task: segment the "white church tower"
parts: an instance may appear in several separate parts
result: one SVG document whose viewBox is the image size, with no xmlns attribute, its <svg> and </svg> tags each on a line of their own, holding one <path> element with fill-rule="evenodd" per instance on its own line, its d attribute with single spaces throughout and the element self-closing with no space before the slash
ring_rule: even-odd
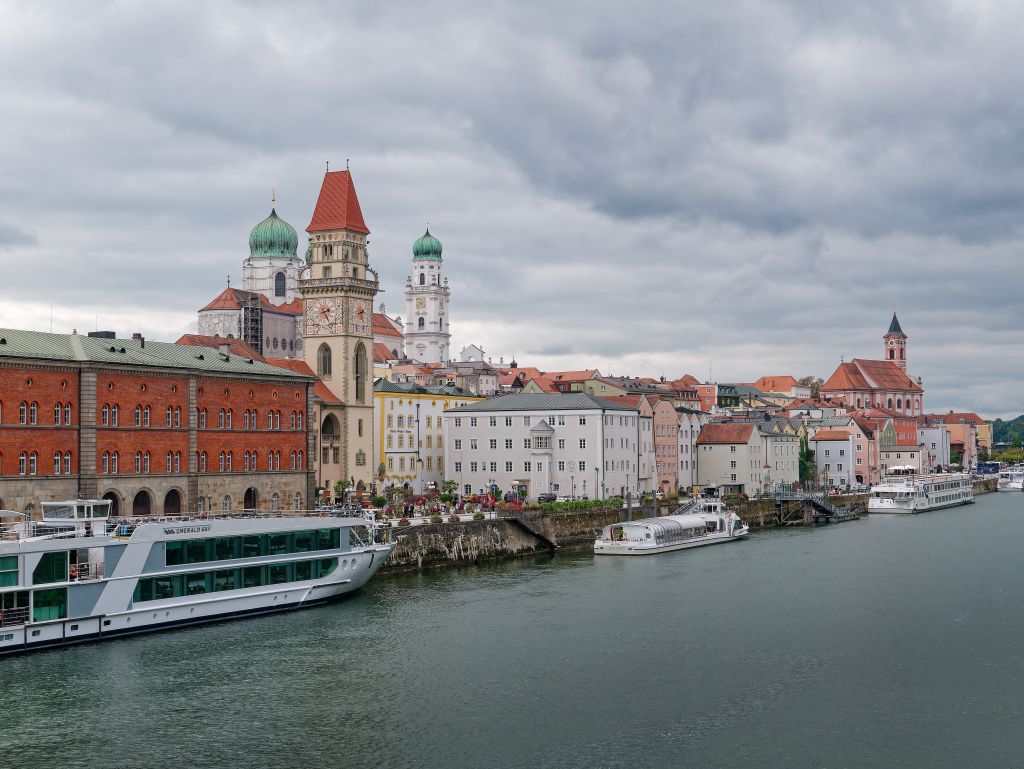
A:
<svg viewBox="0 0 1024 769">
<path fill-rule="evenodd" d="M 424 363 L 447 363 L 450 350 L 449 318 L 448 311 L 449 290 L 447 278 L 442 277 L 442 244 L 427 231 L 413 245 L 413 273 L 407 280 L 406 289 L 405 356 Z"/>
</svg>

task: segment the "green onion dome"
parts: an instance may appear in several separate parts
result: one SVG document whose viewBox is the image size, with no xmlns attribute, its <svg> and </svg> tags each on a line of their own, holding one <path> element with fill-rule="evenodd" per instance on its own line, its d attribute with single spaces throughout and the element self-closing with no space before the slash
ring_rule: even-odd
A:
<svg viewBox="0 0 1024 769">
<path fill-rule="evenodd" d="M 416 240 L 413 245 L 413 254 L 414 260 L 441 260 L 442 248 L 442 244 L 435 238 L 430 233 L 428 228 L 423 236 Z"/>
<path fill-rule="evenodd" d="M 250 254 L 251 258 L 286 257 L 294 258 L 297 252 L 298 238 L 296 230 L 276 214 L 276 210 L 272 209 L 270 215 L 253 228 L 249 238 Z"/>
</svg>

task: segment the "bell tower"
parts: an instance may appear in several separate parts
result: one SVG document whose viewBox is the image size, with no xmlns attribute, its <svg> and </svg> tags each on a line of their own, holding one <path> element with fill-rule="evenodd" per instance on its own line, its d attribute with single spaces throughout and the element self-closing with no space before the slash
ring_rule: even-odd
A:
<svg viewBox="0 0 1024 769">
<path fill-rule="evenodd" d="M 883 359 L 897 364 L 902 370 L 906 371 L 907 365 L 907 337 L 901 327 L 894 308 L 893 316 L 888 331 L 883 337 Z"/>
<path fill-rule="evenodd" d="M 450 340 L 448 313 L 449 289 L 447 278 L 442 276 L 442 244 L 431 235 L 428 228 L 423 236 L 416 240 L 413 245 L 412 275 L 407 279 L 405 294 L 407 306 L 406 312 L 405 357 L 425 363 L 445 363 L 449 360 Z"/>
<path fill-rule="evenodd" d="M 321 461 L 322 478 L 354 480 L 357 488 L 368 489 L 373 479 L 373 453 L 372 311 L 374 299 L 379 289 L 378 275 L 368 262 L 367 248 L 369 231 L 364 221 L 350 172 L 346 169 L 325 174 L 312 219 L 306 230 L 309 235 L 306 272 L 299 285 L 303 298 L 304 359 L 343 406 L 335 416 L 336 420 L 322 419 L 331 429 L 320 426 Z"/>
</svg>

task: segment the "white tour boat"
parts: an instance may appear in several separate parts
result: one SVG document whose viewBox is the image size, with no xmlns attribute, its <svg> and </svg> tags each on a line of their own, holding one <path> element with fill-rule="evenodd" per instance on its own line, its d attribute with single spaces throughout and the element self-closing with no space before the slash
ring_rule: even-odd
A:
<svg viewBox="0 0 1024 769">
<path fill-rule="evenodd" d="M 868 503 L 868 513 L 917 513 L 941 508 L 974 503 L 973 483 L 969 473 L 948 473 L 944 474 L 897 476 L 888 476 L 879 485 L 872 486 Z"/>
<path fill-rule="evenodd" d="M 999 491 L 1024 491 L 1024 468 L 1020 467 L 1015 467 L 1001 471 L 998 478 L 997 487 Z"/>
<path fill-rule="evenodd" d="M 43 502 L 42 521 L 29 520 L 20 514 L 0 511 L 0 590 L 0 654 L 212 621 L 219 619 L 287 610 L 316 605 L 361 588 L 372 576 L 395 547 L 370 512 L 364 517 L 302 512 L 224 516 L 200 515 L 159 518 L 109 518 L 109 500 L 77 500 L 66 502 Z"/>
<path fill-rule="evenodd" d="M 728 511 L 720 499 L 713 498 L 702 498 L 680 510 L 696 508 L 696 512 L 687 512 L 629 522 L 617 523 L 605 527 L 599 539 L 594 541 L 594 554 L 609 555 L 642 555 L 660 553 L 731 541 L 741 538 L 749 533 L 749 529 L 735 513 Z"/>
</svg>

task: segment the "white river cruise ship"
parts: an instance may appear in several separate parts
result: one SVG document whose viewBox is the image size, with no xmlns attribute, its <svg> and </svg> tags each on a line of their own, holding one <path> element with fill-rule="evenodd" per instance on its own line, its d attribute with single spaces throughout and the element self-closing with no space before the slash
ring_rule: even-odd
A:
<svg viewBox="0 0 1024 769">
<path fill-rule="evenodd" d="M 969 473 L 950 473 L 946 474 L 896 476 L 887 477 L 880 484 L 872 486 L 868 503 L 868 513 L 917 513 L 941 508 L 968 504 L 974 502 L 973 484 Z"/>
<path fill-rule="evenodd" d="M 604 527 L 600 538 L 595 540 L 594 551 L 596 555 L 646 555 L 673 551 L 736 540 L 747 535 L 750 529 L 735 513 L 727 510 L 725 505 L 718 498 L 702 498 L 682 507 L 672 515 L 650 518 L 629 522 L 617 523 Z"/>
<path fill-rule="evenodd" d="M 43 503 L 43 521 L 26 520 L 20 513 L 0 512 L 0 654 L 243 616 L 314 606 L 358 589 L 371 578 L 395 546 L 369 513 L 365 517 L 293 513 L 179 516 L 164 518 L 108 518 L 111 503 L 103 499 Z"/>
</svg>

